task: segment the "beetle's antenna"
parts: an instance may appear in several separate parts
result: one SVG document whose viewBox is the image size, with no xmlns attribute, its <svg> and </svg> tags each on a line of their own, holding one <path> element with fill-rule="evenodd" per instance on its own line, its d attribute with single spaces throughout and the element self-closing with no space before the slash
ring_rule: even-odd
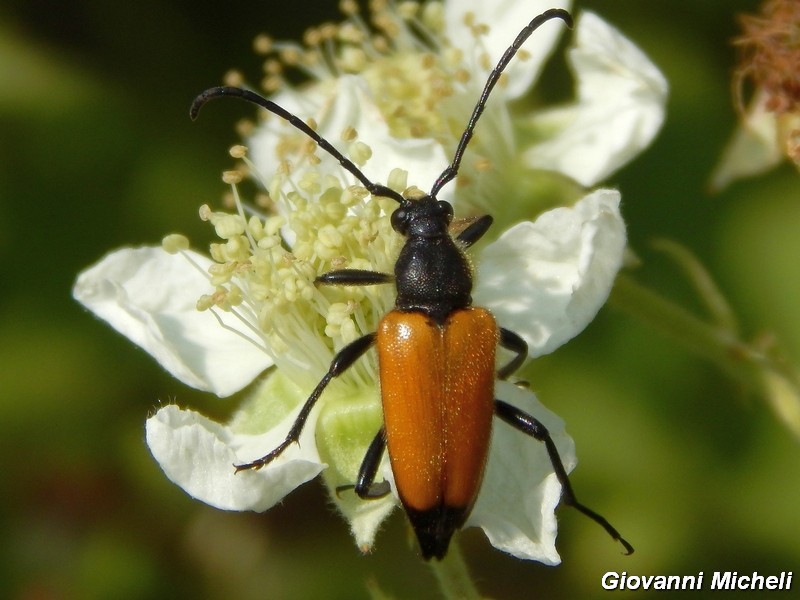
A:
<svg viewBox="0 0 800 600">
<path fill-rule="evenodd" d="M 341 166 L 356 177 L 372 195 L 391 198 L 401 204 L 408 203 L 401 194 L 386 186 L 374 183 L 365 176 L 354 163 L 341 154 L 337 149 L 302 120 L 275 103 L 254 92 L 242 88 L 227 86 L 209 88 L 195 98 L 190 109 L 190 116 L 192 120 L 196 119 L 201 109 L 208 101 L 225 96 L 237 98 L 250 102 L 282 118 L 316 142 L 320 148 L 335 158 Z"/>
<path fill-rule="evenodd" d="M 534 18 L 526 27 L 522 29 L 512 44 L 505 52 L 489 76 L 479 99 L 473 110 L 472 114 L 457 146 L 452 162 L 441 174 L 432 187 L 430 195 L 435 198 L 440 189 L 457 175 L 460 164 L 467 146 L 473 135 L 476 124 L 483 112 L 489 96 L 504 70 L 523 44 L 538 27 L 551 19 L 558 18 L 564 21 L 568 27 L 572 28 L 573 23 L 571 15 L 564 9 L 550 9 Z"/>
</svg>

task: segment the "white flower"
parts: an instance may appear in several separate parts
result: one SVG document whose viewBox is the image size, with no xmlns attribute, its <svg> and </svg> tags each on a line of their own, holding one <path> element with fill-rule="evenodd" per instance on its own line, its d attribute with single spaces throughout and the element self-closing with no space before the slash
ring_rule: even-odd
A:
<svg viewBox="0 0 800 600">
<path fill-rule="evenodd" d="M 225 510 L 265 510 L 282 499 L 290 490 L 320 473 L 335 456 L 329 448 L 323 461 L 318 443 L 327 445 L 348 430 L 362 430 L 354 443 L 346 435 L 343 464 L 332 465 L 339 473 L 331 487 L 354 481 L 364 448 L 381 423 L 377 385 L 369 360 L 326 392 L 311 417 L 299 442 L 264 469 L 235 474 L 231 465 L 254 459 L 271 450 L 284 438 L 308 392 L 323 375 L 334 350 L 321 351 L 324 359 L 315 359 L 319 338 L 307 327 L 308 346 L 275 349 L 258 346 L 271 343 L 268 334 L 253 342 L 253 323 L 244 324 L 222 310 L 216 313 L 239 333 L 223 329 L 214 317 L 196 311 L 197 290 L 210 285 L 209 276 L 196 268 L 203 258 L 187 249 L 172 255 L 159 248 L 119 249 L 80 275 L 74 290 L 75 298 L 155 357 L 173 375 L 192 386 L 218 392 L 215 374 L 227 365 L 226 390 L 239 389 L 254 380 L 252 366 L 269 354 L 282 368 L 268 377 L 231 424 L 217 424 L 194 412 L 167 405 L 147 421 L 147 443 L 168 477 L 195 498 Z M 582 330 L 604 303 L 622 259 L 626 239 L 616 190 L 598 190 L 571 208 L 559 208 L 509 230 L 475 257 L 478 265 L 476 299 L 494 311 L 500 323 L 515 329 L 529 344 L 532 357 L 550 351 Z M 483 527 L 493 544 L 516 556 L 556 563 L 554 510 L 561 491 L 542 445 L 499 423 L 495 430 L 485 483 L 469 523 Z M 532 393 L 500 382 L 497 394 L 534 415 L 549 427 L 568 469 L 575 465 L 574 451 L 559 419 L 541 406 Z M 370 548 L 380 522 L 395 504 L 392 498 L 368 502 L 344 498 L 341 508 L 350 519 L 359 547 Z M 298 317 L 290 307 L 288 314 L 274 318 L 276 329 Z M 153 302 L 154 290 L 169 303 Z M 328 425 L 322 432 L 316 421 L 325 419 Z M 302 370 L 291 366 L 305 359 Z M 383 476 L 392 476 L 385 466 Z"/>
<path fill-rule="evenodd" d="M 366 447 L 382 424 L 376 360 L 372 350 L 330 383 L 309 417 L 299 441 L 261 470 L 235 473 L 232 466 L 260 458 L 284 440 L 304 401 L 326 372 L 337 350 L 372 330 L 394 304 L 393 286 L 314 286 L 315 276 L 343 266 L 391 273 L 402 238 L 391 229 L 389 216 L 397 205 L 390 199 L 370 197 L 334 159 L 273 117 L 251 137 L 252 163 L 239 148 L 234 153 L 268 189 L 274 215 L 263 215 L 239 201 L 235 177 L 229 174 L 237 211 L 233 214 L 201 208 L 201 217 L 213 225 L 221 242 L 211 246 L 210 259 L 189 249 L 185 238 L 170 235 L 161 248 L 121 249 L 80 274 L 73 293 L 81 303 L 154 356 L 165 369 L 190 386 L 225 397 L 254 383 L 248 398 L 229 423 L 216 423 L 193 411 L 165 405 L 147 421 L 147 444 L 168 477 L 192 496 L 224 510 L 266 510 L 299 485 L 322 473 L 329 490 L 354 482 Z M 312 114 L 316 130 L 353 159 L 370 179 L 402 192 L 410 184 L 427 190 L 447 164 L 492 63 L 527 21 L 550 2 L 470 2 L 400 6 L 402 19 L 390 3 L 378 16 L 386 39 L 367 43 L 356 15 L 334 32 L 337 53 L 301 63 L 317 80 L 302 92 L 284 86 L 274 101 L 305 118 Z M 516 224 L 475 252 L 475 302 L 492 310 L 501 326 L 512 329 L 527 341 L 531 358 L 552 351 L 585 328 L 607 298 L 622 259 L 626 239 L 618 191 L 600 189 L 577 201 Z M 592 128 L 593 152 L 606 153 L 604 159 L 588 161 L 577 152 L 557 165 L 544 165 L 585 183 L 599 179 L 648 144 L 660 124 L 666 88 L 657 71 L 627 40 L 592 14 L 579 19 L 573 62 L 580 89 L 577 104 L 563 111 L 560 125 L 535 141 L 541 149 L 561 138 L 582 141 L 582 127 Z M 482 527 L 493 545 L 519 557 L 557 564 L 555 510 L 561 491 L 543 445 L 500 422 L 495 428 L 483 487 L 467 524 Z M 476 212 L 531 214 L 524 206 L 532 190 L 519 182 L 537 160 L 517 140 L 519 131 L 540 125 L 551 116 L 515 118 L 507 103 L 527 90 L 559 36 L 559 25 L 549 22 L 525 46 L 533 57 L 510 65 L 506 84 L 496 87 L 455 184 L 444 187 L 438 197 L 453 201 L 465 215 Z M 366 502 L 346 492 L 331 497 L 350 523 L 356 542 L 365 552 L 372 546 L 379 524 L 398 503 L 394 496 Z M 573 444 L 559 419 L 543 407 L 530 391 L 498 381 L 497 396 L 534 415 L 548 427 L 568 471 L 576 464 Z M 618 88 L 613 100 L 625 108 L 618 122 L 606 128 L 611 100 L 589 98 L 595 83 Z M 275 44 L 285 63 L 298 47 Z M 386 456 L 377 478 L 393 479 Z M 482 18 L 493 23 L 488 33 L 480 24 Z M 465 27 L 464 12 L 476 13 Z"/>
<path fill-rule="evenodd" d="M 523 152 L 528 166 L 563 172 L 587 187 L 604 179 L 629 161 L 650 144 L 663 123 L 664 109 L 668 88 L 665 78 L 643 53 L 617 30 L 592 13 L 584 11 L 577 21 L 574 45 L 568 55 L 577 84 L 577 99 L 573 104 L 533 115 L 530 125 L 536 130 L 552 133 L 542 142 L 534 144 Z"/>
</svg>

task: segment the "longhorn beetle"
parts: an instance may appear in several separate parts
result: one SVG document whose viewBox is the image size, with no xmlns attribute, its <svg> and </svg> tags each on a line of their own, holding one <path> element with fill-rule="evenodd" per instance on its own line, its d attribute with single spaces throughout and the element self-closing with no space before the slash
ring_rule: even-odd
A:
<svg viewBox="0 0 800 600">
<path fill-rule="evenodd" d="M 525 360 L 528 344 L 517 334 L 499 326 L 488 309 L 471 306 L 472 272 L 464 251 L 478 241 L 490 227 L 493 218 L 487 215 L 474 221 L 453 239 L 448 231 L 453 215 L 452 205 L 435 197 L 442 187 L 456 177 L 461 160 L 490 94 L 505 68 L 527 38 L 542 24 L 556 17 L 572 27 L 572 17 L 563 9 L 549 9 L 524 27 L 493 69 L 456 148 L 451 164 L 439 176 L 428 195 L 412 201 L 389 187 L 371 182 L 350 160 L 296 116 L 254 92 L 234 87 L 213 87 L 200 94 L 191 105 L 190 116 L 194 120 L 205 103 L 219 97 L 238 97 L 276 114 L 315 141 L 319 147 L 331 155 L 373 195 L 391 198 L 399 204 L 391 216 L 391 227 L 406 238 L 392 274 L 356 269 L 341 269 L 321 274 L 314 282 L 320 285 L 373 285 L 394 283 L 397 291 L 395 308 L 382 318 L 376 331 L 351 342 L 335 355 L 328 370 L 305 403 L 284 441 L 262 458 L 235 467 L 236 471 L 265 467 L 298 439 L 310 412 L 330 381 L 344 372 L 374 345 L 377 349 L 384 424 L 369 445 L 353 486 L 342 486 L 366 500 L 382 497 L 391 492 L 388 482 L 374 482 L 383 453 L 387 447 L 398 494 L 417 537 L 424 560 L 445 557 L 452 534 L 464 524 L 478 495 L 489 450 L 493 415 L 544 444 L 563 493 L 563 501 L 601 525 L 630 554 L 634 549 L 606 519 L 577 501 L 556 446 L 545 426 L 532 416 L 494 396 L 494 378 L 507 379 Z M 497 343 L 516 355 L 495 373 L 495 357 Z"/>
</svg>

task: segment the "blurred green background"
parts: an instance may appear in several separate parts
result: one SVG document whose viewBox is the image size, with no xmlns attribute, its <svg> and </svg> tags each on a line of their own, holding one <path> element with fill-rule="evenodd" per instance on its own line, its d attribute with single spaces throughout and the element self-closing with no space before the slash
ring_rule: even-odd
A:
<svg viewBox="0 0 800 600">
<path fill-rule="evenodd" d="M 199 126 L 188 121 L 190 99 L 235 66 L 257 80 L 260 67 L 250 43 L 258 32 L 296 39 L 306 26 L 337 17 L 336 2 L 202 2 L 183 0 L 55 3 L 38 0 L 6 0 L 0 7 L 0 245 L 3 288 L 0 327 L 0 478 L 0 597 L 25 600 L 116 598 L 362 598 L 372 584 L 397 597 L 437 598 L 436 582 L 408 544 L 405 523 L 398 511 L 379 535 L 375 553 L 362 557 L 315 481 L 264 515 L 223 513 L 194 502 L 165 479 L 144 446 L 144 420 L 160 401 L 176 401 L 214 415 L 224 415 L 232 405 L 186 388 L 166 375 L 149 357 L 77 306 L 69 291 L 78 272 L 116 246 L 158 242 L 167 232 L 180 231 L 201 242 L 210 234 L 196 216 L 197 207 L 222 195 L 219 173 L 231 163 L 226 149 L 237 141 L 231 111 L 209 111 Z M 560 511 L 559 549 L 564 563 L 556 568 L 517 561 L 491 548 L 478 530 L 461 535 L 466 557 L 483 592 L 494 598 L 590 598 L 605 595 L 598 582 L 605 571 L 687 575 L 718 570 L 771 573 L 800 570 L 800 447 L 759 398 L 747 395 L 717 369 L 623 313 L 607 307 L 584 335 L 533 366 L 528 375 L 543 402 L 563 416 L 578 446 L 580 465 L 572 478 L 580 499 L 609 517 L 638 549 L 627 558 L 595 525 L 568 508 Z M 666 4 L 631 0 L 579 1 L 578 5 L 598 12 L 636 42 L 667 75 L 671 88 L 666 125 L 652 148 L 610 180 L 621 189 L 632 243 L 645 262 L 638 278 L 672 299 L 692 305 L 692 291 L 669 262 L 647 247 L 651 238 L 668 237 L 690 247 L 713 273 L 738 312 L 746 333 L 775 332 L 793 359 L 800 360 L 800 197 L 797 172 L 786 166 L 711 197 L 705 192 L 707 178 L 736 122 L 730 92 L 736 12 L 757 10 L 755 0 L 674 0 Z"/>
</svg>

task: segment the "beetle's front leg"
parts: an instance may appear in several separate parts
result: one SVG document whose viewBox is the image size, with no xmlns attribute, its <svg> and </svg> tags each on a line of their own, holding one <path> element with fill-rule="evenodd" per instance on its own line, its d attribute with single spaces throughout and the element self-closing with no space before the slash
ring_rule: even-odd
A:
<svg viewBox="0 0 800 600">
<path fill-rule="evenodd" d="M 293 443 L 298 441 L 299 437 L 311 411 L 322 393 L 331 380 L 345 371 L 374 344 L 375 334 L 371 333 L 355 340 L 340 350 L 334 357 L 328 371 L 320 381 L 304 404 L 299 414 L 283 442 L 265 456 L 251 462 L 234 466 L 237 472 L 250 469 L 259 469 L 273 461 Z"/>
<path fill-rule="evenodd" d="M 319 284 L 330 285 L 356 286 L 371 285 L 390 283 L 394 281 L 394 276 L 390 274 L 372 271 L 355 269 L 339 269 L 322 274 L 315 279 L 315 283 Z"/>
</svg>

